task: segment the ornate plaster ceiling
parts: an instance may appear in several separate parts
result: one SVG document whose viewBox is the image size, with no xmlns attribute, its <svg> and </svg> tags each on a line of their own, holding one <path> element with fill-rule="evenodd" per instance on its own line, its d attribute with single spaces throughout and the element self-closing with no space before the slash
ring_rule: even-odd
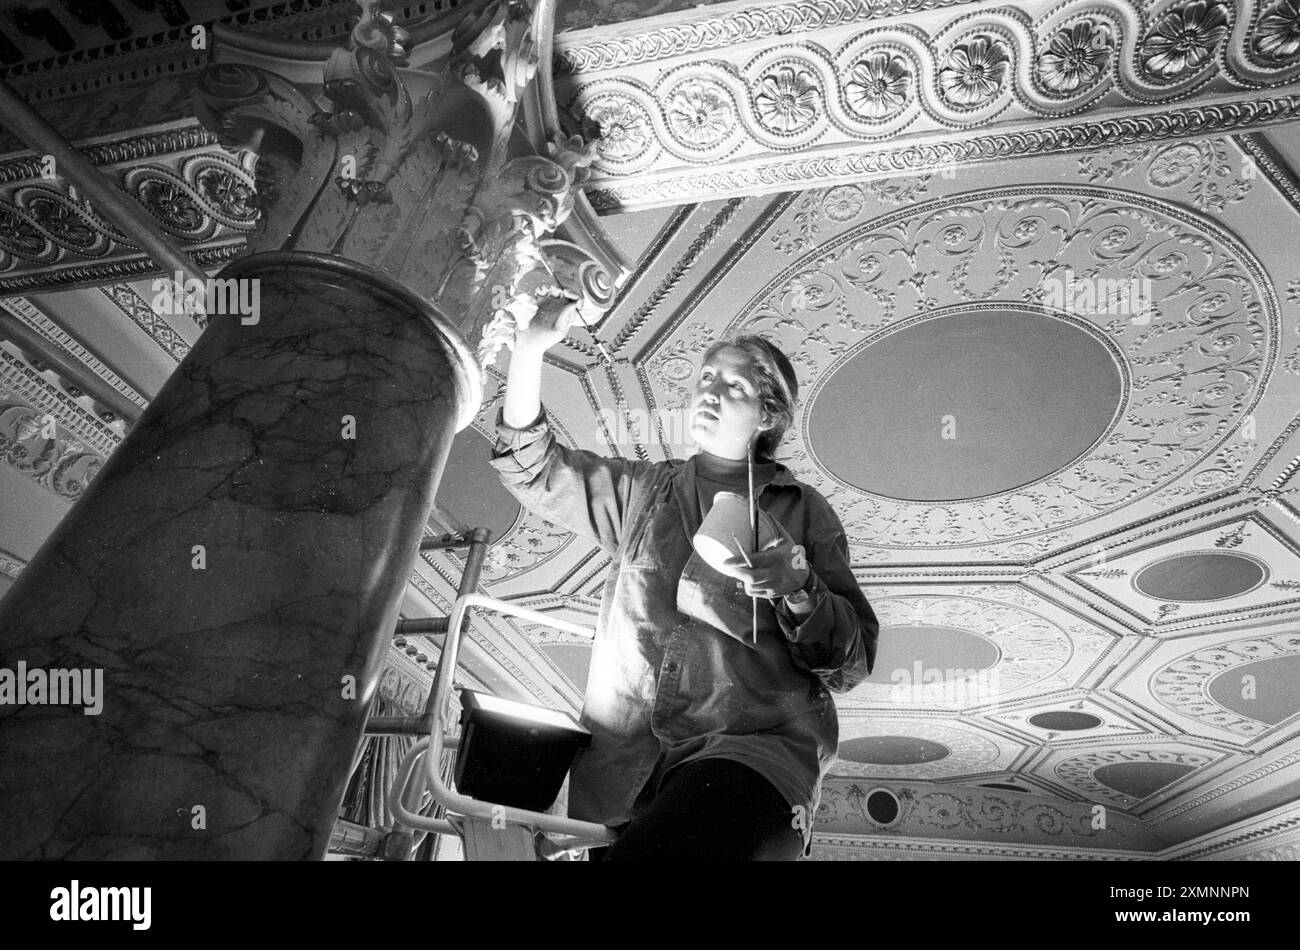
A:
<svg viewBox="0 0 1300 950">
<path fill-rule="evenodd" d="M 547 364 L 546 400 L 568 444 L 650 460 L 686 453 L 679 413 L 702 350 L 723 334 L 752 329 L 779 340 L 799 371 L 803 406 L 780 457 L 830 499 L 848 529 L 855 572 L 884 623 L 877 672 L 840 701 L 842 757 L 828 782 L 819 823 L 844 837 L 830 849 L 881 854 L 891 846 L 854 837 L 883 831 L 865 804 L 880 789 L 897 797 L 895 832 L 952 857 L 957 839 L 1010 842 L 1011 856 L 1160 855 L 1204 833 L 1294 799 L 1300 761 L 1300 305 L 1299 127 L 1291 123 L 1260 133 L 1131 143 L 1075 154 L 1066 149 L 989 164 L 846 177 L 812 189 L 785 192 L 759 181 L 601 220 L 634 266 L 613 311 L 593 335 L 578 330 Z M 6 338 L 0 368 L 5 524 L 0 536 L 0 570 L 12 577 L 107 456 L 196 336 L 192 322 L 151 310 L 148 273 L 126 267 L 81 276 L 99 287 L 49 286 L 2 300 L 7 314 L 78 356 L 85 377 L 78 387 Z M 498 534 L 483 575 L 487 593 L 592 625 L 608 560 L 595 548 L 514 504 L 486 465 L 500 374 L 472 427 L 457 439 L 438 501 L 437 525 L 488 524 Z M 480 617 L 468 646 L 468 681 L 508 695 L 579 709 L 590 643 L 574 635 Z M 206 139 L 161 147 L 156 137 L 100 163 L 146 164 L 209 212 L 183 236 L 191 250 L 237 248 L 239 192 L 202 187 Z M 123 100 L 116 127 L 181 134 L 182 84 L 159 80 Z M 558 14 L 576 50 L 605 26 L 610 43 L 641 35 L 628 4 L 572 0 Z M 405 609 L 410 616 L 446 611 L 461 571 L 455 556 L 430 552 L 416 568 Z M 411 639 L 402 689 L 437 656 L 436 643 Z M 761 33 L 779 8 L 856 10 L 858 4 L 769 4 L 754 19 Z M 711 58 L 725 40 L 691 25 L 680 34 Z M 91 99 L 58 117 L 83 131 L 95 116 Z M 960 123 L 936 123 L 935 148 L 965 141 Z M 32 420 L 57 412 L 60 438 L 45 441 Z M 1097 804 L 1113 815 L 1106 835 L 1091 827 Z M 848 82 L 848 59 L 829 58 L 832 79 Z M 697 150 L 684 163 L 697 170 L 721 159 Z M 234 165 L 222 182 L 252 184 L 248 170 Z M 656 59 L 636 95 L 654 98 Z M 790 140 L 790 156 L 815 155 L 817 144 Z M 1172 96 L 1185 105 L 1198 94 L 1194 82 Z M 682 13 L 672 1 L 644 13 Z M 956 15 L 933 2 L 932 19 Z"/>
<path fill-rule="evenodd" d="M 1255 141 L 1213 140 L 1023 161 L 1004 169 L 928 175 L 765 198 L 734 199 L 604 219 L 639 264 L 598 340 L 579 332 L 548 366 L 547 403 L 573 445 L 656 460 L 689 451 L 674 420 L 704 347 L 723 334 L 750 329 L 778 338 L 799 372 L 805 407 L 782 450 L 786 462 L 831 499 L 849 532 L 856 570 L 884 625 L 878 668 L 869 681 L 839 700 L 842 754 L 831 784 L 929 782 L 951 785 L 970 800 L 1019 788 L 1061 803 L 1103 804 L 1159 828 L 1159 838 L 1132 847 L 1159 849 L 1252 785 L 1275 791 L 1298 759 L 1300 696 L 1291 677 L 1300 658 L 1300 525 L 1292 476 L 1300 465 L 1300 274 L 1283 235 L 1300 233 L 1288 182 L 1255 164 Z M 541 553 L 534 516 L 521 514 L 489 589 L 547 609 L 594 617 L 596 583 L 569 580 L 603 560 L 575 539 Z M 1130 310 L 1048 298 L 1067 272 L 1078 281 L 1139 281 L 1141 300 Z M 556 666 L 574 678 L 578 645 L 568 643 Z M 589 598 L 560 605 L 555 594 L 580 590 Z M 496 406 L 492 398 L 476 422 L 485 433 Z"/>
</svg>

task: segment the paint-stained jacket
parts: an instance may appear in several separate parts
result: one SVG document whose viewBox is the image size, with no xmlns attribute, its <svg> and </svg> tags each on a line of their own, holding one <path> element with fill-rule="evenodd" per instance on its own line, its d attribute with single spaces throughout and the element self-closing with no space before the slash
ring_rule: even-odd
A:
<svg viewBox="0 0 1300 950">
<path fill-rule="evenodd" d="M 498 439 L 492 462 L 503 482 L 525 507 L 601 545 L 613 558 L 603 595 L 581 721 L 594 734 L 590 748 L 580 752 L 570 777 L 569 816 L 616 826 L 628 821 L 649 803 L 667 770 L 688 761 L 712 756 L 736 760 L 758 771 L 811 820 L 819 800 L 821 781 L 837 753 L 838 723 L 831 692 L 846 692 L 871 673 L 879 624 L 849 567 L 845 534 L 837 516 L 819 492 L 797 481 L 782 465 L 760 494 L 760 506 L 805 547 L 813 576 L 815 608 L 802 622 L 784 608 L 760 599 L 758 643 L 751 640 L 751 601 L 740 583 L 711 569 L 694 550 L 691 541 L 700 523 L 695 460 L 654 462 L 605 457 L 563 446 L 555 438 L 543 412 L 531 426 L 517 430 L 498 420 Z"/>
</svg>

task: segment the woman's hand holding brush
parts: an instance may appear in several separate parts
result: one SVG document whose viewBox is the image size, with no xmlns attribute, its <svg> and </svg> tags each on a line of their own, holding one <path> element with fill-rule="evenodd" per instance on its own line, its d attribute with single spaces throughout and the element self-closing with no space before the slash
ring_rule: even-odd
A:
<svg viewBox="0 0 1300 950">
<path fill-rule="evenodd" d="M 808 580 L 809 570 L 803 546 L 796 543 L 780 523 L 773 519 L 768 519 L 778 535 L 763 549 L 748 555 L 737 540 L 738 555 L 722 562 L 717 569 L 744 582 L 746 594 L 770 599 L 793 593 L 803 587 Z"/>
</svg>

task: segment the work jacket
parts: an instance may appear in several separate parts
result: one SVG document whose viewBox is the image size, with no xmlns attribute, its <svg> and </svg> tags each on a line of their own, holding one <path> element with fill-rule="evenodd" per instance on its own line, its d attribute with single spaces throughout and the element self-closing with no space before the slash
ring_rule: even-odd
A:
<svg viewBox="0 0 1300 950">
<path fill-rule="evenodd" d="M 714 756 L 738 761 L 765 776 L 811 827 L 823 778 L 837 754 L 838 722 L 831 692 L 846 692 L 870 674 L 875 656 L 879 622 L 851 572 L 844 529 L 826 500 L 780 465 L 760 493 L 759 504 L 806 550 L 814 608 L 805 618 L 796 617 L 782 601 L 759 600 L 757 643 L 751 635 L 752 602 L 739 581 L 713 570 L 693 549 L 692 539 L 701 522 L 695 460 L 655 462 L 609 457 L 561 445 L 554 436 L 544 410 L 533 424 L 520 430 L 505 425 L 499 414 L 492 462 L 507 489 L 527 508 L 597 543 L 612 556 L 597 623 L 581 722 L 593 735 L 590 747 L 579 752 L 570 775 L 568 816 L 618 827 L 645 810 L 668 771 L 686 762 Z"/>
</svg>

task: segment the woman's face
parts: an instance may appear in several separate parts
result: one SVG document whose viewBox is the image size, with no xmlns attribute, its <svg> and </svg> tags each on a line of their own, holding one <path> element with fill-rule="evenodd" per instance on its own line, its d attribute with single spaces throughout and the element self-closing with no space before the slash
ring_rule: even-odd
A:
<svg viewBox="0 0 1300 950">
<path fill-rule="evenodd" d="M 751 436 L 767 426 L 767 414 L 763 411 L 758 389 L 752 374 L 752 360 L 745 350 L 732 346 L 725 346 L 716 351 L 701 368 L 690 404 L 690 433 L 701 449 L 718 456 L 734 459 L 746 459 Z"/>
</svg>

